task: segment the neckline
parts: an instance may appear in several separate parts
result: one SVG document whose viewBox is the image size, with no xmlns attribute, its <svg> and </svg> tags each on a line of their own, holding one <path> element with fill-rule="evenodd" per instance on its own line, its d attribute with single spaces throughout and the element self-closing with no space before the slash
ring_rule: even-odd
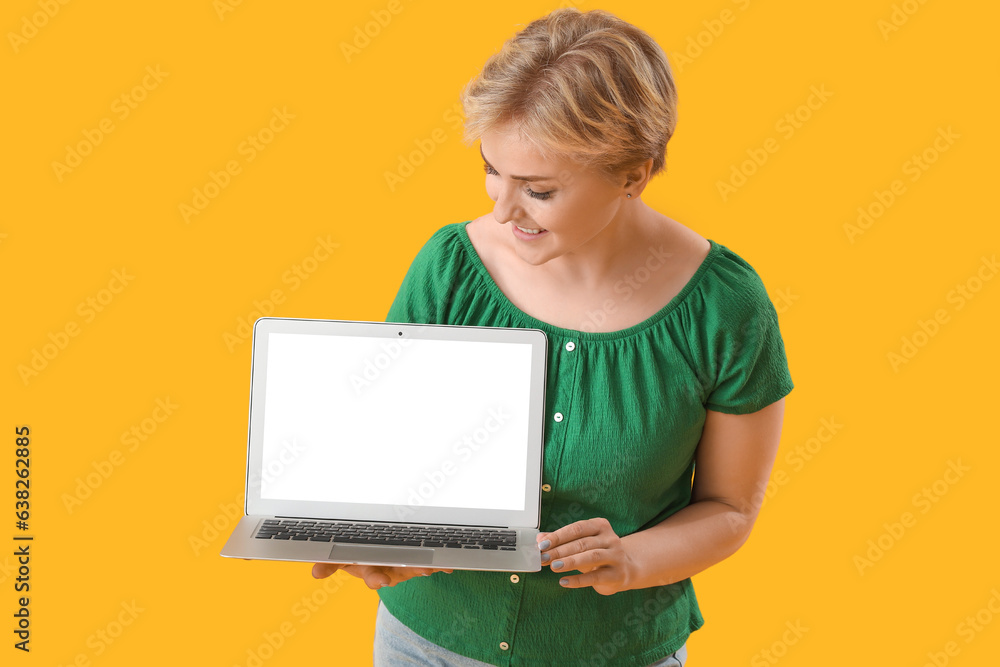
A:
<svg viewBox="0 0 1000 667">
<path fill-rule="evenodd" d="M 710 250 L 696 271 L 680 291 L 663 307 L 649 318 L 627 328 L 608 332 L 593 332 L 557 327 L 527 314 L 510 301 L 493 279 L 468 236 L 467 226 L 472 220 L 458 223 L 459 237 L 477 271 L 482 278 L 487 288 L 504 310 L 517 318 L 530 324 L 532 328 L 540 329 L 549 334 L 581 340 L 598 341 L 620 340 L 639 333 L 659 322 L 675 309 L 696 286 L 720 252 L 722 246 L 711 239 L 707 239 L 710 244 Z"/>
</svg>

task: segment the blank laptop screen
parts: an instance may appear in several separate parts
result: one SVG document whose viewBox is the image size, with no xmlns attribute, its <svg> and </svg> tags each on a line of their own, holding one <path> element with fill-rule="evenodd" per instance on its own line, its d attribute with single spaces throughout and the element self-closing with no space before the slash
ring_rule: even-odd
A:
<svg viewBox="0 0 1000 667">
<path fill-rule="evenodd" d="M 531 345 L 523 344 L 268 333 L 260 498 L 266 499 L 509 510 L 524 510 L 526 483 Z"/>
</svg>

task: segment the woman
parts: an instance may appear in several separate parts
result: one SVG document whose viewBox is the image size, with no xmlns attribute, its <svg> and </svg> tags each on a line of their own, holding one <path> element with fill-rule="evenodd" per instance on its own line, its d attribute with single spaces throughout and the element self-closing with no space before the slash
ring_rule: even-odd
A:
<svg viewBox="0 0 1000 667">
<path fill-rule="evenodd" d="M 606 12 L 562 9 L 534 22 L 510 39 L 463 92 L 467 140 L 480 139 L 488 195 L 496 202 L 491 214 L 440 228 L 416 255 L 386 321 L 544 329 L 550 341 L 540 535 L 541 573 L 513 573 L 316 564 L 312 574 L 322 578 L 341 568 L 380 592 L 375 645 L 375 664 L 495 665 L 684 665 L 687 637 L 704 623 L 689 577 L 733 554 L 748 538 L 778 448 L 785 397 L 793 387 L 773 306 L 755 270 L 735 253 L 645 205 L 640 196 L 651 178 L 664 169 L 666 145 L 675 127 L 676 91 L 664 52 L 646 33 Z"/>
</svg>

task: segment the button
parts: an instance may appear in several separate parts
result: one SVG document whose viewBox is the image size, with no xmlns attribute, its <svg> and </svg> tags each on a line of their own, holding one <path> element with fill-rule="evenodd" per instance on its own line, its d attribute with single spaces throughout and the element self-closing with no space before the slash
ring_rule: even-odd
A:
<svg viewBox="0 0 1000 667">
<path fill-rule="evenodd" d="M 515 584 L 519 582 L 519 576 L 516 574 L 512 574 L 510 577 L 511 582 Z"/>
<path fill-rule="evenodd" d="M 547 484 L 543 484 L 541 488 L 543 492 L 547 492 L 551 491 L 551 485 Z"/>
<path fill-rule="evenodd" d="M 561 422 L 563 419 L 563 414 L 558 412 L 554 414 L 554 420 L 557 422 Z"/>
<path fill-rule="evenodd" d="M 568 351 L 573 351 L 575 348 L 575 343 L 572 341 L 570 341 L 566 343 L 565 349 Z"/>
<path fill-rule="evenodd" d="M 503 650 L 508 650 L 509 646 L 507 642 L 501 642 L 499 645 L 502 651 Z"/>
</svg>

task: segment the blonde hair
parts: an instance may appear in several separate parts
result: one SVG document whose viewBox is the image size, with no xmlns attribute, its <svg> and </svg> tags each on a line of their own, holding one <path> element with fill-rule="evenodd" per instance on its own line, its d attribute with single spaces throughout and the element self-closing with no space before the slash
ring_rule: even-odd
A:
<svg viewBox="0 0 1000 667">
<path fill-rule="evenodd" d="M 610 177 L 625 169 L 635 167 L 653 158 L 651 176 L 665 169 L 666 147 L 676 125 L 677 94 L 671 70 L 663 50 L 647 33 L 604 10 L 581 12 L 573 7 L 558 9 L 532 22 L 505 42 L 500 51 L 489 58 L 480 73 L 467 85 L 460 96 L 465 115 L 464 141 L 470 146 L 486 132 L 511 124 L 544 156 L 558 155 L 590 167 Z"/>
</svg>

